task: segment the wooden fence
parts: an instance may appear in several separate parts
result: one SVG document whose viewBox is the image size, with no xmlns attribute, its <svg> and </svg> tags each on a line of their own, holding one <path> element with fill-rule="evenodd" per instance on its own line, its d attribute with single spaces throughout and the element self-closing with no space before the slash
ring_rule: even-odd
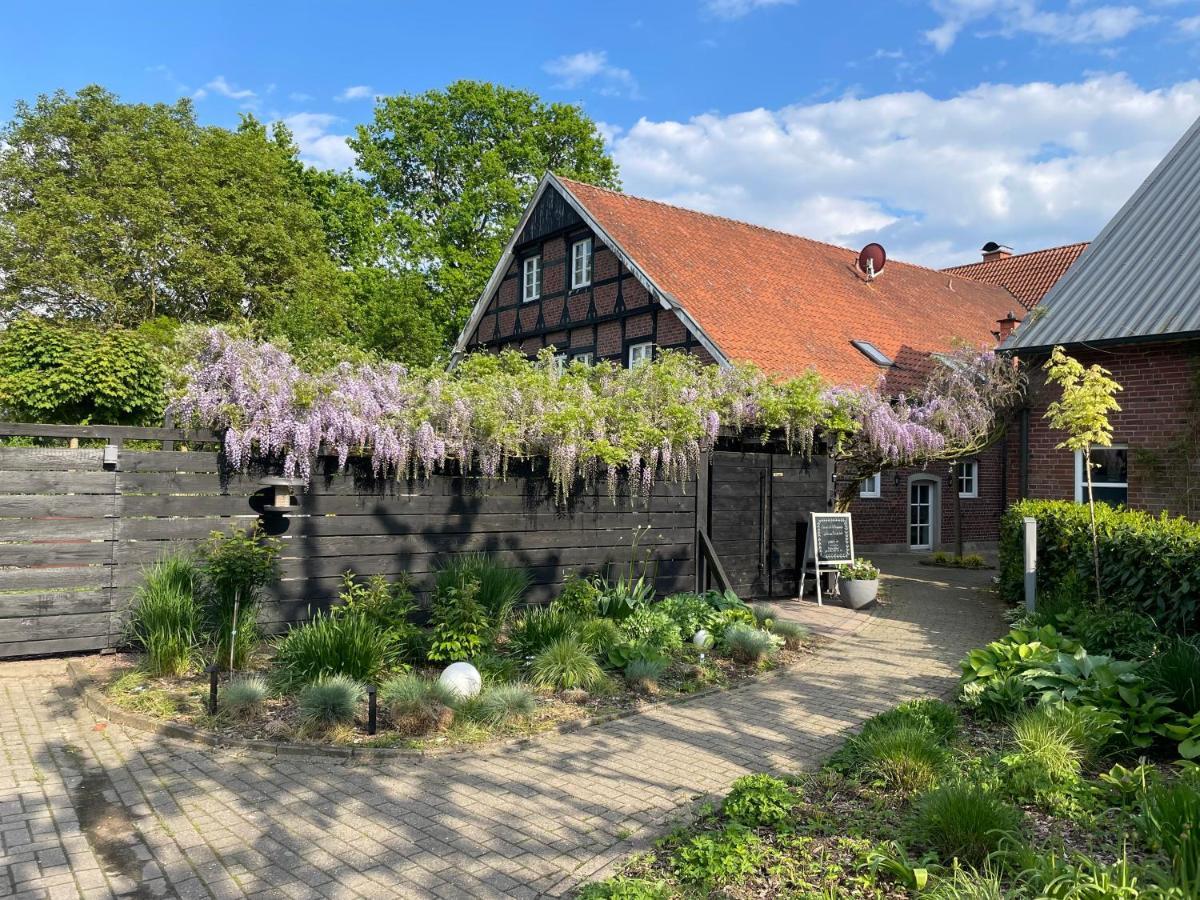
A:
<svg viewBox="0 0 1200 900">
<path fill-rule="evenodd" d="M 0 435 L 105 441 L 117 449 L 116 462 L 106 464 L 104 448 L 0 447 L 0 657 L 106 649 L 120 644 L 129 600 L 144 567 L 170 551 L 190 549 L 214 530 L 252 526 L 261 508 L 262 473 L 223 475 L 218 455 L 212 434 L 157 428 L 37 426 L 0 423 Z M 620 495 L 614 505 L 602 488 L 578 492 L 566 508 L 555 504 L 548 479 L 534 470 L 514 473 L 505 481 L 445 475 L 417 481 L 376 480 L 363 471 L 339 472 L 326 460 L 290 514 L 277 520 L 282 544 L 281 579 L 264 604 L 261 617 L 268 630 L 279 630 L 335 597 L 343 573 L 412 575 L 419 590 L 428 590 L 435 567 L 453 554 L 486 550 L 532 574 L 531 602 L 548 599 L 571 570 L 594 571 L 629 559 L 634 528 L 648 527 L 640 543 L 657 561 L 660 592 L 695 587 L 697 522 L 705 507 L 696 483 L 657 486 L 648 504 Z M 173 449 L 133 449 L 149 440 Z"/>
</svg>

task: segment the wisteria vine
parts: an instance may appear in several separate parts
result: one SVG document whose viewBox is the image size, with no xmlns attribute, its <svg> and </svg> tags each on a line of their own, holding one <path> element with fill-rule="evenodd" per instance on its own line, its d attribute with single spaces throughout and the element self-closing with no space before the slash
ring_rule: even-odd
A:
<svg viewBox="0 0 1200 900">
<path fill-rule="evenodd" d="M 654 362 L 629 370 L 610 365 L 572 364 L 560 371 L 548 352 L 531 362 L 516 352 L 471 355 L 452 371 L 412 371 L 398 364 L 340 364 L 318 375 L 304 370 L 285 350 L 211 329 L 197 358 L 185 368 L 186 388 L 170 405 L 177 421 L 221 432 L 228 464 L 242 470 L 255 458 L 280 459 L 285 476 L 310 479 L 316 457 L 334 455 L 343 468 L 352 456 L 368 457 L 376 476 L 417 477 L 443 471 L 452 460 L 464 471 L 502 478 L 513 460 L 544 457 L 557 498 L 564 501 L 580 478 L 589 484 L 603 478 L 612 496 L 624 472 L 633 493 L 648 496 L 656 480 L 685 481 L 724 429 L 783 435 L 790 450 L 808 454 L 820 429 L 841 452 L 853 447 L 905 464 L 980 431 L 982 421 L 995 419 L 984 392 L 963 389 L 976 376 L 967 376 L 953 396 L 925 396 L 917 405 L 888 399 L 884 391 L 829 390 L 815 373 L 779 383 L 752 366 L 715 367 L 684 353 L 663 352 Z M 980 367 L 963 354 L 974 373 Z"/>
</svg>

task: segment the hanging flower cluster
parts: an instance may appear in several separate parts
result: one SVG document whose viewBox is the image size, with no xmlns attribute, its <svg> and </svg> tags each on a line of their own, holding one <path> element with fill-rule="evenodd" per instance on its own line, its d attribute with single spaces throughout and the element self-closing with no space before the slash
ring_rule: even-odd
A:
<svg viewBox="0 0 1200 900">
<path fill-rule="evenodd" d="M 515 352 L 472 355 L 453 371 L 411 371 L 397 364 L 341 364 L 319 375 L 304 371 L 289 354 L 273 345 L 235 338 L 213 328 L 196 360 L 185 369 L 187 387 L 171 405 L 177 421 L 222 432 L 228 463 L 241 470 L 255 457 L 281 459 L 285 475 L 310 478 L 315 457 L 333 454 L 344 467 L 351 456 L 368 457 L 376 476 L 420 476 L 442 471 L 453 460 L 463 471 L 503 477 L 511 460 L 545 457 L 557 497 L 563 501 L 580 478 L 591 484 L 603 478 L 612 496 L 623 473 L 634 493 L 647 496 L 657 480 L 685 481 L 723 430 L 783 435 L 790 450 L 810 454 L 818 428 L 825 432 L 836 458 L 856 457 L 874 469 L 935 458 L 978 440 L 995 428 L 1000 401 L 1011 395 L 1010 365 L 993 354 L 964 350 L 939 362 L 923 393 L 916 400 L 889 397 L 883 387 L 865 390 L 828 389 L 815 373 L 778 383 L 753 366 L 715 367 L 685 353 L 664 352 L 653 362 L 628 370 L 608 364 L 556 367 L 548 351 L 532 362 Z"/>
</svg>

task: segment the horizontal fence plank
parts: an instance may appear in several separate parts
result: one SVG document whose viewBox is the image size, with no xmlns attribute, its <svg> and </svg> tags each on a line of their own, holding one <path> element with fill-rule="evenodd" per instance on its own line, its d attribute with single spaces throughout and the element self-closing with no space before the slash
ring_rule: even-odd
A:
<svg viewBox="0 0 1200 900">
<path fill-rule="evenodd" d="M 56 541 L 37 543 L 0 543 L 0 566 L 13 566 L 30 567 L 52 565 L 102 564 L 112 561 L 114 542 L 108 541 L 86 542 L 69 542 Z"/>
<path fill-rule="evenodd" d="M 122 516 L 171 518 L 176 517 L 234 516 L 243 515 L 251 511 L 248 496 L 182 496 L 160 495 L 133 495 L 121 497 Z"/>
<path fill-rule="evenodd" d="M 99 471 L 91 472 L 78 471 L 64 472 L 34 471 L 16 471 L 0 469 L 0 494 L 19 495 L 53 495 L 92 494 L 111 495 L 117 493 L 117 478 L 115 473 Z"/>
<path fill-rule="evenodd" d="M 421 515 L 389 517 L 384 523 L 372 516 L 356 515 L 298 516 L 288 518 L 288 527 L 282 536 L 334 536 L 387 534 L 397 532 L 404 534 L 426 529 L 442 534 L 467 534 L 477 532 L 534 532 L 542 530 L 565 531 L 607 529 L 631 529 L 651 525 L 662 528 L 692 528 L 695 515 L 693 511 L 648 513 L 639 510 L 631 512 L 579 512 L 570 516 L 550 510 L 525 513 L 497 514 L 445 515 L 433 520 Z M 155 520 L 134 520 L 139 522 Z"/>
<path fill-rule="evenodd" d="M 103 650 L 113 646 L 108 632 L 89 636 L 72 638 L 55 638 L 44 640 L 15 641 L 10 643 L 0 643 L 0 658 L 38 657 Z"/>
<path fill-rule="evenodd" d="M 0 422 L 0 436 L 10 436 L 78 438 L 116 440 L 168 440 L 202 442 L 219 441 L 219 436 L 210 430 L 195 430 L 157 427 L 102 425 L 64 425 Z"/>
<path fill-rule="evenodd" d="M 219 454 L 211 451 L 133 451 L 122 448 L 119 454 L 118 471 L 123 473 L 144 472 L 187 473 L 207 473 L 216 474 L 220 471 Z"/>
<path fill-rule="evenodd" d="M 102 470 L 103 450 L 98 448 L 77 449 L 30 447 L 0 447 L 0 470 L 35 471 L 93 471 L 98 472 Z"/>
<path fill-rule="evenodd" d="M 55 616 L 108 611 L 115 601 L 112 590 L 80 590 L 71 591 L 20 593 L 0 593 L 0 619 L 26 617 L 34 614 L 51 618 Z M 0 634 L 5 627 L 0 623 Z"/>
<path fill-rule="evenodd" d="M 86 518 L 82 519 L 58 517 L 54 518 L 0 519 L 0 541 L 30 541 L 42 539 L 69 540 L 105 540 L 114 538 L 115 520 L 111 518 Z"/>
<path fill-rule="evenodd" d="M 116 515 L 120 508 L 120 499 L 117 495 L 105 496 L 101 495 L 51 496 L 0 494 L 0 518 L 36 518 L 59 517 L 99 518 Z"/>
<path fill-rule="evenodd" d="M 215 473 L 186 473 L 164 472 L 128 472 L 122 471 L 117 473 L 117 484 L 122 495 L 142 494 L 157 495 L 228 495 L 249 496 L 264 488 L 260 483 L 260 476 L 245 476 L 234 474 L 223 480 Z"/>
<path fill-rule="evenodd" d="M 110 615 L 107 611 L 98 613 L 67 614 L 54 616 L 33 615 L 21 618 L 11 618 L 2 620 L 3 636 L 2 640 L 7 643 L 56 639 L 65 639 L 107 636 L 110 632 Z"/>
<path fill-rule="evenodd" d="M 226 533 L 235 528 L 243 531 L 251 529 L 258 522 L 258 516 L 249 510 L 248 505 L 244 514 L 229 516 L 216 516 L 166 519 L 154 517 L 133 518 L 123 517 L 120 521 L 120 536 L 122 541 L 188 540 L 196 541 L 206 539 L 214 531 Z"/>
<path fill-rule="evenodd" d="M 110 586 L 112 577 L 111 566 L 99 565 L 92 566 L 80 565 L 74 566 L 23 568 L 0 568 L 0 591 L 49 591 L 64 588 L 84 588 L 103 589 Z"/>
</svg>

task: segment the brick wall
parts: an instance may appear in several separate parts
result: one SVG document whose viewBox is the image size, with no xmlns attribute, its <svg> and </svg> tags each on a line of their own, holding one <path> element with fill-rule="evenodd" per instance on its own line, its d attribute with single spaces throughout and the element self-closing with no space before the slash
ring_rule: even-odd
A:
<svg viewBox="0 0 1200 900">
<path fill-rule="evenodd" d="M 1195 388 L 1200 357 L 1200 341 L 1138 344 L 1073 353 L 1084 364 L 1100 363 L 1124 389 L 1116 396 L 1123 409 L 1109 416 L 1114 428 L 1114 444 L 1128 446 L 1128 494 L 1130 507 L 1200 519 L 1200 470 L 1188 471 L 1188 466 L 1178 454 L 1180 439 L 1197 426 Z M 1037 499 L 1075 499 L 1075 464 L 1072 452 L 1055 448 L 1065 435 L 1052 430 L 1044 417 L 1048 404 L 1059 396 L 1057 387 L 1046 386 L 1038 368 L 1029 388 L 1029 421 L 1028 496 Z M 1009 500 L 1019 499 L 1021 455 L 1018 423 L 1013 424 L 1009 446 Z M 1040 367 L 1045 359 L 1029 360 L 1031 365 Z"/>
<path fill-rule="evenodd" d="M 932 476 L 940 482 L 938 490 L 940 515 L 939 528 L 935 540 L 942 549 L 953 549 L 956 531 L 951 479 L 947 465 L 939 464 L 923 468 L 904 468 L 882 472 L 879 498 L 856 498 L 851 505 L 856 546 L 900 548 L 908 548 L 909 486 L 910 477 L 918 475 Z M 1003 444 L 996 444 L 973 459 L 977 462 L 977 498 L 960 497 L 964 541 L 969 549 L 989 546 L 997 540 L 1004 485 Z"/>
</svg>

